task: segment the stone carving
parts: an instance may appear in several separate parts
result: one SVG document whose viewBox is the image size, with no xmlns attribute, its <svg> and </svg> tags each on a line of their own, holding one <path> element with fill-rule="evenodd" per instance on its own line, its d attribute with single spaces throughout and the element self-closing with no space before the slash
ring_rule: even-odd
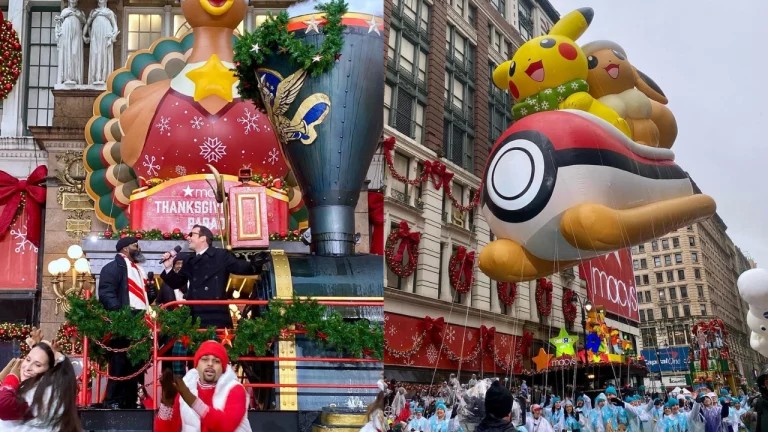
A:
<svg viewBox="0 0 768 432">
<path fill-rule="evenodd" d="M 95 85 L 104 85 L 108 76 L 114 69 L 113 43 L 115 43 L 119 30 L 117 24 L 115 13 L 107 7 L 107 0 L 98 0 L 98 7 L 91 12 L 85 25 L 83 36 L 84 43 L 90 43 L 90 52 L 88 78 L 88 84 Z"/>
<path fill-rule="evenodd" d="M 82 84 L 83 78 L 83 25 L 85 22 L 85 14 L 78 7 L 78 0 L 68 0 L 68 7 L 64 8 L 59 15 L 54 18 L 55 28 L 55 34 L 57 42 L 58 54 L 58 66 L 57 83 L 62 84 L 73 85 Z"/>
</svg>

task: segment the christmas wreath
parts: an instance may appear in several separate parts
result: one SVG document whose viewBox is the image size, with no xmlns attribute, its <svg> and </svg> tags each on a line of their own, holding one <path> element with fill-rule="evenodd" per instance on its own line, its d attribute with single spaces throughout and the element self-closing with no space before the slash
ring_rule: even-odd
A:
<svg viewBox="0 0 768 432">
<path fill-rule="evenodd" d="M 469 292 L 473 282 L 474 256 L 474 252 L 468 252 L 464 246 L 459 246 L 454 254 L 450 259 L 449 264 L 449 277 L 451 285 L 458 293 L 465 293 Z"/>
<path fill-rule="evenodd" d="M 339 57 L 344 43 L 342 17 L 347 11 L 347 4 L 342 0 L 332 0 L 327 3 L 317 5 L 316 10 L 323 13 L 325 22 L 322 28 L 324 38 L 320 47 L 316 48 L 296 38 L 288 29 L 289 18 L 287 12 L 284 11 L 275 16 L 271 15 L 253 32 L 249 32 L 240 37 L 235 46 L 235 72 L 239 78 L 238 89 L 242 97 L 255 101 L 261 101 L 261 96 L 258 89 L 258 79 L 255 72 L 258 67 L 263 64 L 268 56 L 276 53 L 288 56 L 293 65 L 305 69 L 311 76 L 316 76 L 331 69 Z"/>
<path fill-rule="evenodd" d="M 26 343 L 26 339 L 30 336 L 31 329 L 30 326 L 19 324 L 4 322 L 6 323 L 0 323 L 0 341 L 4 341 L 9 342 L 14 341 L 18 341 L 19 343 L 22 356 L 26 356 L 29 351 L 29 348 Z"/>
<path fill-rule="evenodd" d="M 577 313 L 577 309 L 574 303 L 575 298 L 576 294 L 573 290 L 569 288 L 565 288 L 563 292 L 562 303 L 563 310 L 563 314 L 566 325 L 571 326 L 575 322 Z"/>
<path fill-rule="evenodd" d="M 517 289 L 517 284 L 514 282 L 503 282 L 497 281 L 497 292 L 500 302 L 506 306 L 510 306 L 513 304 L 516 297 Z"/>
<path fill-rule="evenodd" d="M 13 88 L 19 77 L 22 64 L 22 54 L 21 45 L 17 34 L 10 21 L 5 21 L 2 12 L 0 12 L 0 102 L 4 100 Z"/>
<path fill-rule="evenodd" d="M 540 317 L 547 317 L 551 315 L 552 308 L 553 283 L 545 278 L 539 278 L 536 283 L 536 290 L 535 295 L 537 310 Z"/>
<path fill-rule="evenodd" d="M 389 268 L 393 273 L 402 278 L 410 276 L 415 270 L 418 262 L 420 237 L 420 232 L 411 232 L 407 221 L 401 221 L 397 229 L 393 229 L 388 238 L 385 247 L 385 259 Z M 406 263 L 404 260 L 406 251 L 408 256 Z"/>
</svg>

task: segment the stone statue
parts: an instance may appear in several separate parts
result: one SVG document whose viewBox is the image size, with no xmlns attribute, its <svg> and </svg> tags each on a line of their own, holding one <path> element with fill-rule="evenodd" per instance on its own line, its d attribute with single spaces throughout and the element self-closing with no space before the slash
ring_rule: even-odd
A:
<svg viewBox="0 0 768 432">
<path fill-rule="evenodd" d="M 54 18 L 58 52 L 58 66 L 57 83 L 71 85 L 83 83 L 83 45 L 82 41 L 83 29 L 83 25 L 85 22 L 85 14 L 78 7 L 78 0 L 68 0 L 68 7 L 63 9 L 60 14 Z"/>
<path fill-rule="evenodd" d="M 89 62 L 88 83 L 96 85 L 103 85 L 109 75 L 114 69 L 113 45 L 119 32 L 114 12 L 106 6 L 108 0 L 98 0 L 98 7 L 91 12 L 84 29 L 83 40 L 91 45 Z"/>
</svg>

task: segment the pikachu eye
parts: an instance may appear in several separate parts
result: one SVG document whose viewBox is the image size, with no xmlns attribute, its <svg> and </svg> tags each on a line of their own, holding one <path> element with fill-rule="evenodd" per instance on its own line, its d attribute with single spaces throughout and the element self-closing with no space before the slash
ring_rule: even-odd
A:
<svg viewBox="0 0 768 432">
<path fill-rule="evenodd" d="M 613 54 L 620 60 L 626 60 L 626 57 L 620 52 L 616 50 L 612 50 Z"/>
<path fill-rule="evenodd" d="M 514 75 L 516 68 L 516 64 L 513 60 L 511 63 L 510 61 L 509 71 L 509 75 L 510 77 L 514 76 Z"/>
<path fill-rule="evenodd" d="M 550 48 L 554 47 L 556 43 L 554 39 L 548 38 L 544 38 L 546 39 L 541 40 L 540 45 L 543 48 Z"/>
<path fill-rule="evenodd" d="M 589 69 L 593 69 L 598 66 L 598 61 L 597 57 L 591 55 L 587 57 L 588 63 L 588 67 Z"/>
</svg>

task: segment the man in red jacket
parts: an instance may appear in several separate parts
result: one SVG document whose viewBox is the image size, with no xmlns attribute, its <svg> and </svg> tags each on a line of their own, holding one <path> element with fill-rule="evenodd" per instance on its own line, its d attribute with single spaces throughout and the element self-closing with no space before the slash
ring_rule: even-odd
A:
<svg viewBox="0 0 768 432">
<path fill-rule="evenodd" d="M 229 360 L 225 349 L 219 342 L 207 341 L 201 344 L 194 357 L 194 369 L 189 370 L 183 378 L 173 376 L 170 370 L 165 371 L 161 380 L 162 390 L 162 400 L 155 421 L 155 432 L 185 432 L 189 431 L 212 432 L 252 432 L 247 418 L 248 394 L 228 364 Z"/>
</svg>

